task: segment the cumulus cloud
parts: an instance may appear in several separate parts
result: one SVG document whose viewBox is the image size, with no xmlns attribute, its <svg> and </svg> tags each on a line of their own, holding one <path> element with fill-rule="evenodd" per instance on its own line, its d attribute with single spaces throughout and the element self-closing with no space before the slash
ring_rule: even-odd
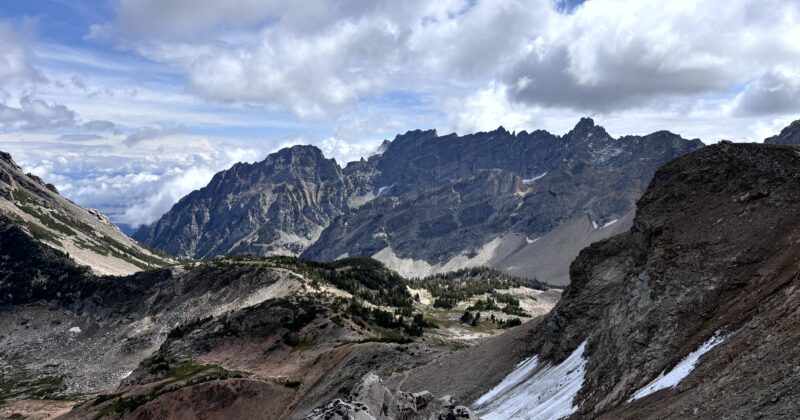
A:
<svg viewBox="0 0 800 420">
<path fill-rule="evenodd" d="M 335 159 L 339 165 L 344 166 L 349 162 L 357 160 L 364 156 L 368 156 L 376 151 L 381 141 L 372 141 L 358 142 L 348 141 L 334 137 L 330 137 L 323 140 L 319 146 L 326 157 Z"/>
<path fill-rule="evenodd" d="M 125 136 L 93 137 L 91 142 L 73 140 L 65 143 L 63 138 L 43 135 L 35 138 L 31 137 L 7 144 L 2 150 L 11 152 L 17 162 L 25 169 L 56 185 L 61 193 L 83 206 L 97 208 L 108 214 L 114 222 L 134 226 L 149 223 L 157 219 L 179 199 L 193 190 L 205 186 L 216 172 L 226 169 L 237 162 L 262 160 L 272 148 L 266 150 L 249 146 L 244 142 L 237 144 L 222 140 L 188 136 L 170 136 L 141 143 L 137 148 L 127 148 L 120 140 Z"/>
<path fill-rule="evenodd" d="M 260 103 L 281 110 L 289 110 L 302 117 L 319 117 L 342 112 L 350 105 L 364 98 L 395 90 L 442 87 L 443 82 L 455 76 L 454 85 L 495 72 L 498 67 L 524 50 L 526 29 L 543 21 L 540 16 L 555 12 L 546 0 L 533 0 L 528 8 L 520 2 L 479 2 L 459 0 L 432 3 L 420 1 L 348 1 L 338 2 L 316 1 L 312 4 L 280 1 L 252 7 L 252 20 L 243 21 L 235 10 L 239 0 L 218 1 L 210 8 L 224 7 L 226 12 L 209 15 L 203 7 L 194 7 L 173 15 L 161 9 L 181 8 L 182 0 L 171 0 L 164 2 L 140 2 L 134 7 L 125 2 L 120 3 L 118 21 L 102 30 L 96 28 L 96 33 L 113 34 L 115 29 L 130 32 L 132 27 L 141 26 L 139 41 L 121 40 L 152 60 L 173 65 L 183 70 L 196 93 L 210 101 Z M 193 21 L 207 32 L 192 36 L 197 28 L 185 28 L 181 36 L 177 35 L 184 19 Z"/>
<path fill-rule="evenodd" d="M 73 127 L 78 124 L 78 117 L 76 113 L 63 105 L 52 103 L 48 103 L 31 95 L 27 95 L 20 98 L 19 102 L 20 106 L 16 107 L 0 104 L 0 124 L 3 128 L 8 129 L 14 128 L 26 130 L 34 130 L 48 128 L 60 128 Z"/>
<path fill-rule="evenodd" d="M 33 67 L 30 63 L 31 55 L 29 33 L 30 33 L 32 24 L 27 21 L 19 28 L 7 21 L 0 21 L 0 85 L 15 80 L 37 80 L 41 79 L 41 75 Z"/>
<path fill-rule="evenodd" d="M 587 112 L 610 112 L 723 93 L 750 83 L 768 83 L 757 76 L 772 73 L 777 66 L 800 61 L 800 5 L 786 0 L 732 0 L 723 7 L 716 3 L 685 0 L 652 3 L 635 0 L 554 0 L 485 1 L 453 0 L 432 3 L 420 1 L 376 1 L 308 2 L 238 0 L 202 1 L 200 5 L 184 0 L 119 1 L 117 20 L 97 30 L 111 35 L 116 31 L 139 34 L 131 47 L 154 60 L 181 68 L 198 95 L 213 101 L 257 103 L 291 111 L 300 116 L 323 116 L 347 110 L 347 105 L 391 91 L 415 89 L 440 94 L 445 90 L 473 89 L 476 93 L 493 80 L 508 87 L 505 91 L 512 101 L 540 106 L 565 108 Z M 752 89 L 773 92 L 753 85 Z"/>
<path fill-rule="evenodd" d="M 735 115 L 766 115 L 800 111 L 800 66 L 796 69 L 779 67 L 759 77 L 747 85 L 743 92 L 736 96 L 732 109 Z"/>
<path fill-rule="evenodd" d="M 501 126 L 509 130 L 516 131 L 527 129 L 535 125 L 535 113 L 530 108 L 510 101 L 504 85 L 493 82 L 488 87 L 479 90 L 465 98 L 447 100 L 443 107 L 448 111 L 447 127 L 452 130 L 463 134 L 472 132 L 493 130 Z"/>
<path fill-rule="evenodd" d="M 592 0 L 584 4 L 571 14 L 555 17 L 547 30 L 536 37 L 527 56 L 511 67 L 505 74 L 504 81 L 514 88 L 509 91 L 516 100 L 540 105 L 599 111 L 610 111 L 644 105 L 658 98 L 689 97 L 727 90 L 774 66 L 800 59 L 800 47 L 794 40 L 800 33 L 798 5 L 793 2 L 772 0 L 762 1 L 742 0 L 727 2 L 723 8 L 718 4 L 685 0 L 658 2 Z"/>
</svg>

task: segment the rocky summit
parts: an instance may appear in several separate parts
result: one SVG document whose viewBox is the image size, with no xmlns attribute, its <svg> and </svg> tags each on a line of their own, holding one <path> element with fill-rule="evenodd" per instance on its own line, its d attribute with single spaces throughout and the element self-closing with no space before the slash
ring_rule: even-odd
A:
<svg viewBox="0 0 800 420">
<path fill-rule="evenodd" d="M 280 151 L 255 164 L 240 163 L 214 176 L 209 185 L 184 197 L 158 221 L 137 231 L 134 238 L 156 248 L 180 257 L 203 258 L 229 254 L 297 255 L 317 239 L 324 227 L 348 209 L 350 201 L 366 194 L 357 171 L 348 178 L 334 160 L 325 158 L 317 147 L 309 146 L 295 146 Z"/>
<path fill-rule="evenodd" d="M 658 166 L 703 145 L 699 140 L 687 140 L 668 132 L 614 138 L 590 119 L 584 118 L 568 133 L 560 137 L 544 131 L 512 133 L 504 129 L 461 136 L 453 134 L 440 136 L 434 131 L 411 131 L 381 145 L 381 153 L 339 169 L 334 161 L 325 159 L 319 150 L 308 145 L 283 150 L 256 164 L 240 164 L 216 175 L 208 186 L 185 197 L 157 222 L 138 231 L 134 238 L 176 256 L 202 258 L 233 254 L 296 255 L 327 262 L 344 256 L 374 257 L 406 276 L 418 277 L 466 267 L 488 265 L 521 276 L 564 285 L 568 280 L 568 264 L 583 246 L 628 229 L 635 204 Z"/>
</svg>

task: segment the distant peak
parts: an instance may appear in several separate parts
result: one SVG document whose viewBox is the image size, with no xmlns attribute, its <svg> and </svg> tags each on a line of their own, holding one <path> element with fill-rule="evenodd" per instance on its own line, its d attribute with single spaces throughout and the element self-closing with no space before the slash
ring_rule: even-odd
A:
<svg viewBox="0 0 800 420">
<path fill-rule="evenodd" d="M 608 135 L 604 128 L 595 124 L 594 120 L 588 117 L 582 117 L 576 125 L 564 138 L 576 140 L 587 138 L 592 135 L 597 136 L 608 136 Z"/>
<path fill-rule="evenodd" d="M 780 133 L 774 136 L 765 139 L 764 143 L 769 144 L 800 144 L 800 120 L 796 120 L 790 124 L 786 127 L 782 129 Z"/>
<path fill-rule="evenodd" d="M 438 137 L 438 133 L 435 129 L 425 130 L 415 129 L 417 130 L 409 130 L 404 134 L 395 136 L 395 140 L 405 138 L 418 138 L 425 139 L 434 138 Z"/>
<path fill-rule="evenodd" d="M 377 149 L 375 153 L 373 154 L 378 155 L 380 155 L 384 153 L 389 147 L 392 143 L 391 141 L 387 140 L 383 140 L 383 141 Z"/>
<path fill-rule="evenodd" d="M 317 147 L 313 145 L 295 145 L 280 150 L 274 153 L 273 155 L 281 157 L 311 156 L 315 157 L 313 158 L 325 159 L 323 152 Z"/>
<path fill-rule="evenodd" d="M 18 166 L 14 161 L 10 153 L 6 152 L 0 151 L 0 160 L 3 160 L 14 166 Z"/>
<path fill-rule="evenodd" d="M 585 131 L 595 127 L 595 123 L 593 119 L 588 117 L 582 117 L 576 125 L 573 131 Z"/>
</svg>

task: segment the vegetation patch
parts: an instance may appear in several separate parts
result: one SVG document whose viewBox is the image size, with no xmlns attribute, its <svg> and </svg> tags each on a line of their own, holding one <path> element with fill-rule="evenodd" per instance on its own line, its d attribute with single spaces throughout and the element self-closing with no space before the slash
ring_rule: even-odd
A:
<svg viewBox="0 0 800 420">
<path fill-rule="evenodd" d="M 550 286 L 535 279 L 528 279 L 512 276 L 492 268 L 484 267 L 475 267 L 413 280 L 409 282 L 410 286 L 416 289 L 427 289 L 435 299 L 433 304 L 434 308 L 453 309 L 460 302 L 466 301 L 475 296 L 486 294 L 493 294 L 498 290 L 508 289 L 516 287 L 523 287 L 543 291 L 548 290 Z"/>
</svg>

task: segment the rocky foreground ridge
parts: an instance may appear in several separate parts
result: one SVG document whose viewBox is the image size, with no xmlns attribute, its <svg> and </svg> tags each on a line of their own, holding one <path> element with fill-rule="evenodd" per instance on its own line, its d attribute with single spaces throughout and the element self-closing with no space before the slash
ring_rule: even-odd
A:
<svg viewBox="0 0 800 420">
<path fill-rule="evenodd" d="M 585 248 L 571 266 L 571 282 L 558 305 L 528 335 L 530 350 L 538 363 L 514 389 L 499 390 L 491 401 L 479 401 L 479 412 L 489 416 L 499 413 L 512 414 L 517 418 L 537 418 L 533 413 L 549 401 L 564 402 L 538 388 L 552 370 L 567 366 L 580 373 L 569 381 L 550 384 L 570 395 L 564 411 L 574 418 L 727 418 L 731 419 L 764 418 L 788 419 L 800 416 L 800 222 L 800 149 L 793 146 L 720 143 L 683 156 L 659 169 L 639 203 L 631 231 Z"/>
<path fill-rule="evenodd" d="M 179 416 L 214 418 L 301 418 L 354 407 L 365 413 L 424 418 L 453 414 L 472 415 L 471 410 L 450 396 L 419 391 L 402 394 L 382 380 L 398 380 L 406 371 L 498 333 L 551 310 L 560 293 L 545 286 L 488 269 L 475 269 L 412 283 L 377 261 L 351 257 L 330 263 L 317 263 L 290 257 L 231 257 L 144 271 L 128 276 L 100 276 L 37 238 L 13 220 L 0 217 L 0 416 L 34 416 L 62 411 L 66 418 L 172 418 Z M 463 314 L 483 312 L 483 320 L 466 323 L 458 321 Z M 468 309 L 480 298 L 483 307 Z M 438 299 L 446 299 L 447 306 L 436 306 Z"/>
<path fill-rule="evenodd" d="M 170 259 L 147 249 L 121 232 L 106 216 L 93 209 L 84 209 L 60 195 L 55 186 L 46 183 L 35 175 L 25 174 L 8 153 L 0 152 L 0 217 L 18 225 L 49 246 L 67 253 L 77 262 L 90 267 L 98 274 L 112 274 L 117 275 L 130 274 L 144 269 L 163 266 L 170 263 Z"/>
</svg>

